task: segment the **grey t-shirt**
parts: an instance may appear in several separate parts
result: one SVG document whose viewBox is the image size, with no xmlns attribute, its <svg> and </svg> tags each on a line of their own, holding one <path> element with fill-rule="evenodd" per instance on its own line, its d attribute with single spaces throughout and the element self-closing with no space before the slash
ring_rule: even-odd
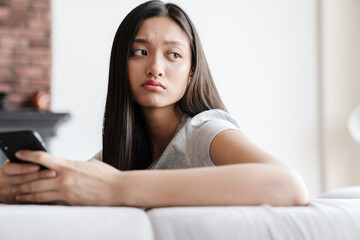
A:
<svg viewBox="0 0 360 240">
<path fill-rule="evenodd" d="M 219 109 L 215 109 L 202 112 L 191 118 L 190 116 L 184 114 L 174 136 L 160 157 L 152 163 L 149 169 L 168 169 L 191 168 L 211 166 L 215 166 L 210 157 L 210 145 L 216 135 L 225 130 L 233 129 L 240 130 L 238 123 L 227 113 Z M 96 159 L 102 160 L 102 152 L 100 152 L 93 157 Z"/>
</svg>

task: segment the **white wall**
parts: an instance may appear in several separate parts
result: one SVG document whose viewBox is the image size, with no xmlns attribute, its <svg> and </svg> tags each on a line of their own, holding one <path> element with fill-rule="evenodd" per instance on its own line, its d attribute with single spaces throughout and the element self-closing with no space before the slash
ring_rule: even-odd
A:
<svg viewBox="0 0 360 240">
<path fill-rule="evenodd" d="M 229 111 L 238 121 L 250 138 L 266 150 L 296 168 L 304 178 L 313 198 L 320 193 L 318 121 L 317 56 L 316 5 L 315 1 L 259 0 L 240 0 L 206 1 L 179 0 L 175 1 L 186 10 L 197 27 L 217 86 Z M 106 90 L 109 58 L 112 39 L 119 24 L 126 14 L 141 1 L 97 0 L 53 0 L 53 57 L 52 110 L 58 112 L 70 112 L 73 118 L 60 128 L 58 138 L 52 142 L 52 152 L 59 156 L 72 159 L 87 159 L 101 147 L 101 126 Z"/>
<path fill-rule="evenodd" d="M 360 104 L 360 1 L 348 0 L 336 1 L 338 0 L 328 0 L 323 2 L 323 10 L 322 14 L 323 28 L 323 48 L 322 52 L 323 66 L 323 72 L 324 132 L 323 130 L 325 177 L 325 188 L 329 189 L 352 185 L 360 185 L 360 145 L 351 138 L 347 128 L 347 119 L 352 110 Z"/>
</svg>

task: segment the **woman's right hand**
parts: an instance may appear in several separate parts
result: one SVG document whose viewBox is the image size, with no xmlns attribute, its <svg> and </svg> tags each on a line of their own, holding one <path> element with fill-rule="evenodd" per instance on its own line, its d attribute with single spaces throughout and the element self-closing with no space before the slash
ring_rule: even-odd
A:
<svg viewBox="0 0 360 240">
<path fill-rule="evenodd" d="M 15 200 L 15 196 L 12 191 L 14 186 L 39 179 L 50 178 L 56 175 L 55 171 L 51 170 L 45 170 L 39 171 L 40 167 L 34 164 L 26 164 L 12 163 L 7 159 L 3 164 L 0 170 L 0 203 L 6 203 L 10 204 L 13 203 L 17 203 Z"/>
</svg>

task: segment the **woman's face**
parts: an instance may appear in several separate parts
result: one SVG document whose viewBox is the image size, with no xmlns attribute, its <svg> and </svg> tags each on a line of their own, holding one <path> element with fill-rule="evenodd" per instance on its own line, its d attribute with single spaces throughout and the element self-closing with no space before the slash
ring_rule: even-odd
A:
<svg viewBox="0 0 360 240">
<path fill-rule="evenodd" d="M 180 27 L 180 26 L 171 19 L 167 17 L 153 17 L 145 20 L 142 24 L 138 32 L 132 45 L 132 53 L 128 61 L 128 70 L 132 99 L 141 106 L 148 108 L 159 108 L 173 105 L 183 97 L 190 78 L 191 62 L 191 52 L 187 35 Z"/>
</svg>

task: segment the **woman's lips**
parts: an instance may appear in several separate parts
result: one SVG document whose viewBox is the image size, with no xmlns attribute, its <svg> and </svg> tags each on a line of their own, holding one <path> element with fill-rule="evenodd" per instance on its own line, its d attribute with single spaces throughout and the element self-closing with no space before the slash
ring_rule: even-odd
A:
<svg viewBox="0 0 360 240">
<path fill-rule="evenodd" d="M 159 81 L 155 80 L 148 80 L 146 81 L 142 84 L 140 85 L 150 90 L 156 90 L 165 89 L 165 88 Z"/>
</svg>

